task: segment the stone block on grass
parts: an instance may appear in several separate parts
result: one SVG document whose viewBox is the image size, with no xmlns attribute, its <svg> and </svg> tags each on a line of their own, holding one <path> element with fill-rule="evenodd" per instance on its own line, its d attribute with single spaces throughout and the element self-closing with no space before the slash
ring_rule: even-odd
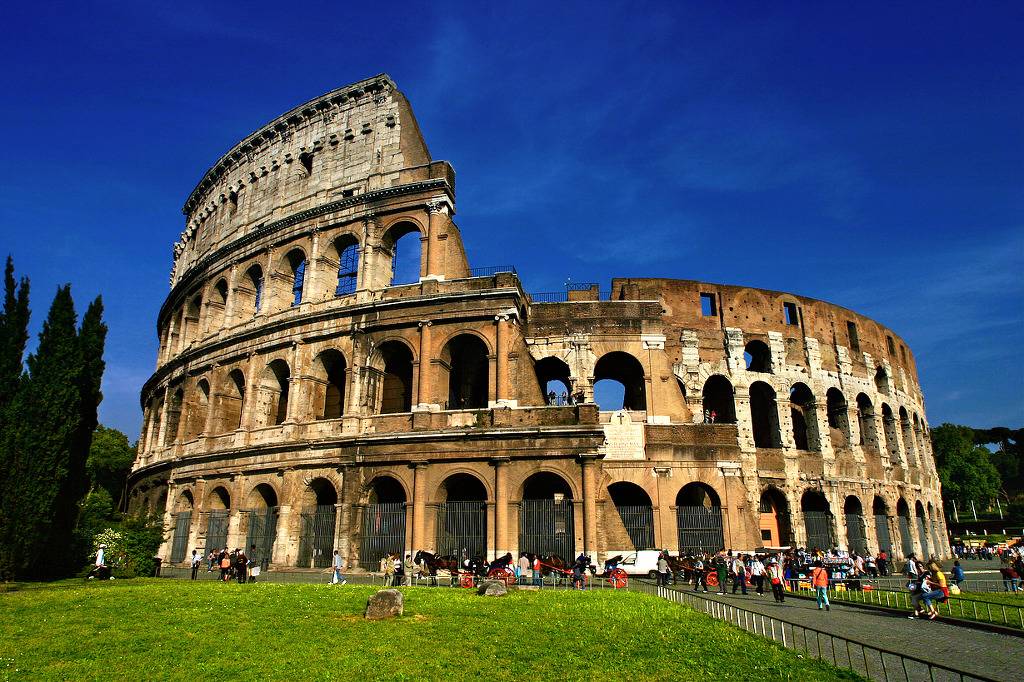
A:
<svg viewBox="0 0 1024 682">
<path fill-rule="evenodd" d="M 402 593 L 394 589 L 384 589 L 377 592 L 370 597 L 368 601 L 365 614 L 365 618 L 371 620 L 378 620 L 391 618 L 401 616 L 404 612 L 404 599 Z"/>
<path fill-rule="evenodd" d="M 476 593 L 481 596 L 503 596 L 507 594 L 508 590 L 506 583 L 503 581 L 498 581 L 491 580 L 481 582 Z"/>
</svg>

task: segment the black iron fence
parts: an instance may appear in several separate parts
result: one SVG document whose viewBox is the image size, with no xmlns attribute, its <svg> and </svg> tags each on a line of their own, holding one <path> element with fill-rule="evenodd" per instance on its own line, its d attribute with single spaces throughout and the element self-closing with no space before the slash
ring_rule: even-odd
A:
<svg viewBox="0 0 1024 682">
<path fill-rule="evenodd" d="M 487 266 L 472 268 L 470 268 L 470 277 L 477 277 L 492 276 L 501 273 L 508 273 L 517 274 L 516 268 L 511 265 L 498 265 L 496 266 Z"/>
<path fill-rule="evenodd" d="M 520 532 L 519 551 L 545 555 L 555 555 L 571 561 L 575 556 L 575 533 L 573 504 L 571 500 L 539 499 L 527 499 L 522 501 L 520 517 Z"/>
<path fill-rule="evenodd" d="M 845 518 L 847 533 L 848 547 L 851 552 L 855 552 L 862 556 L 867 555 L 868 551 L 866 532 L 866 528 L 863 516 L 858 513 L 846 513 Z"/>
<path fill-rule="evenodd" d="M 191 524 L 192 514 L 191 510 L 176 513 L 174 516 L 172 546 L 170 560 L 173 562 L 180 562 L 184 560 L 187 550 L 187 545 Z"/>
<path fill-rule="evenodd" d="M 651 549 L 655 547 L 653 527 L 654 523 L 652 505 L 616 505 L 616 509 L 626 529 L 635 550 Z"/>
<path fill-rule="evenodd" d="M 468 557 L 486 556 L 486 526 L 487 512 L 486 503 L 481 501 L 452 501 L 439 505 L 437 513 L 437 551 L 440 556 L 453 555 L 461 558 L 463 550 Z"/>
<path fill-rule="evenodd" d="M 304 510 L 300 514 L 300 531 L 297 566 L 303 567 L 324 568 L 331 565 L 334 547 L 336 509 L 334 505 L 320 505 Z"/>
<path fill-rule="evenodd" d="M 227 540 L 230 510 L 215 510 L 208 512 L 205 553 L 212 551 L 219 551 L 227 546 Z"/>
<path fill-rule="evenodd" d="M 367 504 L 363 511 L 362 532 L 360 546 L 360 566 L 366 570 L 376 570 L 384 556 L 391 554 L 403 555 L 404 551 L 406 532 L 406 503 L 387 503 Z"/>
<path fill-rule="evenodd" d="M 678 539 L 680 551 L 699 554 L 716 552 L 724 548 L 724 540 L 721 507 L 689 506 L 680 506 L 676 508 L 677 518 Z"/>
<path fill-rule="evenodd" d="M 247 511 L 248 521 L 248 529 L 245 549 L 248 559 L 259 563 L 261 569 L 265 570 L 272 558 L 274 541 L 276 537 L 278 518 L 278 509 L 274 507 L 264 509 Z"/>
<path fill-rule="evenodd" d="M 834 519 L 831 513 L 818 511 L 803 511 L 807 540 L 806 538 L 806 548 L 816 548 L 827 549 L 835 546 L 835 528 Z"/>
</svg>

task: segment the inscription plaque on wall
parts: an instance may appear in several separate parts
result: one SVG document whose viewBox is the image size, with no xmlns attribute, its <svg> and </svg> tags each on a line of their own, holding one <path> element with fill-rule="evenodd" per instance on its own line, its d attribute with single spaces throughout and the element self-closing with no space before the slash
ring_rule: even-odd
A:
<svg viewBox="0 0 1024 682">
<path fill-rule="evenodd" d="M 605 439 L 605 444 L 602 449 L 606 460 L 641 460 L 645 458 L 644 424 L 640 422 L 633 422 L 628 412 L 624 410 L 613 412 L 609 423 L 604 425 Z"/>
</svg>

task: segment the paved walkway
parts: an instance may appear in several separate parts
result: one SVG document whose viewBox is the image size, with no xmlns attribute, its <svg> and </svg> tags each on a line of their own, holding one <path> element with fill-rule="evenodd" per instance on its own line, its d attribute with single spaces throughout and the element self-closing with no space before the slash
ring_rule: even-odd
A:
<svg viewBox="0 0 1024 682">
<path fill-rule="evenodd" d="M 909 655 L 971 674 L 977 674 L 1001 680 L 1024 680 L 1024 638 L 977 630 L 938 621 L 909 620 L 906 616 L 842 605 L 832 605 L 831 611 L 819 611 L 814 601 L 788 597 L 784 604 L 776 604 L 769 593 L 759 597 L 752 590 L 748 596 L 719 596 L 713 593 L 701 596 L 839 636 Z"/>
</svg>

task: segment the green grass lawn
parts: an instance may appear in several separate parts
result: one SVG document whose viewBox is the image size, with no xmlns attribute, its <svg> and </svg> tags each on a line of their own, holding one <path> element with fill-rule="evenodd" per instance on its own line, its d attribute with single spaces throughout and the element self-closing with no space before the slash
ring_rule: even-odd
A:
<svg viewBox="0 0 1024 682">
<path fill-rule="evenodd" d="M 373 587 L 270 584 L 245 585 L 146 579 L 108 583 L 66 583 L 50 588 L 18 590 L 0 594 L 0 678 L 31 679 L 349 679 L 569 680 L 784 679 L 820 680 L 859 679 L 853 673 L 800 657 L 775 644 L 656 597 L 628 592 L 514 592 L 503 598 L 484 598 L 464 589 L 405 588 L 405 616 L 395 621 L 366 622 L 361 616 Z"/>
</svg>

